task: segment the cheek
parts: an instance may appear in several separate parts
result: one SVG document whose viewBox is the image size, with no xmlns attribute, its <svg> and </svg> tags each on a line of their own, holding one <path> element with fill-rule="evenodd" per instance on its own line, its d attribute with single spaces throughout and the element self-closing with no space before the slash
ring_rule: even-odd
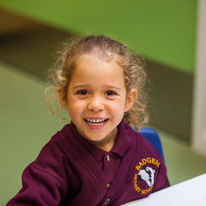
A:
<svg viewBox="0 0 206 206">
<path fill-rule="evenodd" d="M 121 99 L 115 102 L 110 102 L 110 107 L 113 113 L 117 115 L 122 115 L 124 113 L 125 107 L 125 101 L 121 101 L 123 100 Z"/>
<path fill-rule="evenodd" d="M 68 110 L 70 118 L 73 122 L 74 123 L 76 124 L 81 118 L 80 117 L 82 112 L 81 111 L 81 107 L 80 107 L 76 104 L 77 105 L 74 104 L 70 104 L 69 106 L 69 110 Z"/>
<path fill-rule="evenodd" d="M 69 98 L 69 104 L 68 102 L 69 108 L 69 113 L 71 118 L 75 118 L 75 119 L 80 117 L 80 115 L 84 112 L 85 108 L 85 106 L 84 102 L 80 101 L 76 101 L 76 99 L 75 98 L 71 98 L 70 100 Z"/>
<path fill-rule="evenodd" d="M 70 101 L 69 105 L 68 103 L 70 112 L 78 112 L 78 111 L 82 110 L 83 104 L 80 103 L 75 101 Z"/>
</svg>

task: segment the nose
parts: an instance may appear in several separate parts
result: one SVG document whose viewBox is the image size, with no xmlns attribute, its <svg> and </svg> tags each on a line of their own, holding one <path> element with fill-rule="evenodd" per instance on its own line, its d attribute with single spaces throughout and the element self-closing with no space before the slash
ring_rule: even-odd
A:
<svg viewBox="0 0 206 206">
<path fill-rule="evenodd" d="M 88 110 L 98 112 L 103 110 L 104 109 L 104 105 L 103 100 L 101 97 L 96 95 L 97 96 L 93 96 L 89 99 L 88 106 Z"/>
</svg>

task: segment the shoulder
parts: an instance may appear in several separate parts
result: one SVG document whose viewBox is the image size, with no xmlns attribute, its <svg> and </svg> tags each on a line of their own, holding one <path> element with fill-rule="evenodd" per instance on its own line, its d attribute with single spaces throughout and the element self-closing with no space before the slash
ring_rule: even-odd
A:
<svg viewBox="0 0 206 206">
<path fill-rule="evenodd" d="M 144 153 L 145 151 L 146 150 L 152 152 L 158 153 L 155 147 L 144 137 L 136 130 L 129 126 L 130 125 L 125 124 L 125 126 L 126 136 L 130 138 L 131 139 L 132 139 L 133 144 L 136 143 L 136 150 L 138 150 L 138 153 Z"/>
<path fill-rule="evenodd" d="M 137 148 L 139 152 L 143 154 L 146 153 L 146 154 L 151 153 L 154 155 L 161 156 L 157 149 L 153 144 L 154 142 L 155 144 L 155 139 L 151 141 L 148 141 L 148 138 L 143 136 L 140 132 L 136 130 L 131 128 L 130 130 L 131 134 L 132 132 L 134 137 L 135 135 L 135 141 L 137 141 Z"/>
<path fill-rule="evenodd" d="M 62 149 L 65 145 L 65 139 L 71 137 L 66 135 L 65 131 L 69 130 L 69 125 L 65 125 L 62 129 L 52 136 L 50 140 L 46 143 L 40 152 L 40 154 L 43 153 L 49 153 L 50 150 L 53 150 L 62 151 Z"/>
<path fill-rule="evenodd" d="M 52 136 L 50 140 L 46 143 L 40 151 L 36 159 L 31 164 L 31 165 L 36 167 L 37 168 L 48 168 L 52 165 L 53 167 L 62 164 L 60 163 L 65 161 L 63 160 L 67 158 L 65 153 L 66 149 L 66 143 L 65 139 L 66 139 L 65 133 L 64 131 L 69 129 L 69 125 L 65 125 L 62 129 Z"/>
</svg>

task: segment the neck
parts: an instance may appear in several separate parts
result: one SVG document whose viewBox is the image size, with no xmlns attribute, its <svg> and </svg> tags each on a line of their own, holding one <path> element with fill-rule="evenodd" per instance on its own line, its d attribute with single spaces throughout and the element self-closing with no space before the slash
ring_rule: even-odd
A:
<svg viewBox="0 0 206 206">
<path fill-rule="evenodd" d="M 101 141 L 97 142 L 90 141 L 90 142 L 99 148 L 103 150 L 108 152 L 111 151 L 111 150 L 115 144 L 116 137 L 118 129 L 116 128 L 108 137 Z"/>
</svg>

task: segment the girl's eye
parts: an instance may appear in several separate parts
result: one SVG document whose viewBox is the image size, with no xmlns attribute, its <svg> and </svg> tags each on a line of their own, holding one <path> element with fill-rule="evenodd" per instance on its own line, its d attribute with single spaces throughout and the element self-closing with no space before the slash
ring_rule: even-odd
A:
<svg viewBox="0 0 206 206">
<path fill-rule="evenodd" d="M 88 91 L 86 90 L 80 90 L 76 92 L 78 93 L 76 94 L 83 95 L 88 95 Z"/>
<path fill-rule="evenodd" d="M 113 91 L 110 90 L 106 92 L 107 97 L 108 96 L 112 96 L 117 95 L 117 93 Z"/>
</svg>

